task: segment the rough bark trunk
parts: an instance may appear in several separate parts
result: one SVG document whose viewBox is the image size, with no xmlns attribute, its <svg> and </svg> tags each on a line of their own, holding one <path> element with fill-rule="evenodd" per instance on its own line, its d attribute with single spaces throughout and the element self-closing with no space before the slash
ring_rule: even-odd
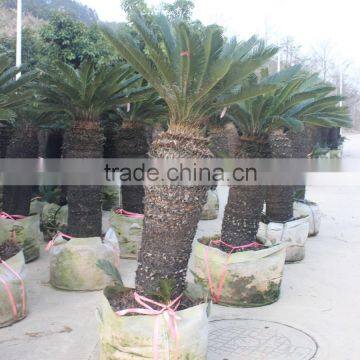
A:
<svg viewBox="0 0 360 360">
<path fill-rule="evenodd" d="M 152 138 L 151 129 L 139 126 L 132 127 L 123 127 L 119 132 L 116 141 L 116 156 L 119 158 L 147 158 Z M 132 185 L 130 186 L 122 186 L 121 188 L 123 208 L 128 211 L 143 214 L 144 212 L 144 199 L 145 193 L 144 186 L 140 185 Z"/>
<path fill-rule="evenodd" d="M 223 220 L 221 237 L 224 242 L 236 246 L 246 245 L 255 241 L 257 233 L 265 199 L 266 188 L 263 186 L 247 186 L 231 186 Z M 269 156 L 269 150 L 267 142 L 250 140 L 243 138 L 239 141 L 235 158 L 265 158 Z"/>
<path fill-rule="evenodd" d="M 340 144 L 340 128 L 332 128 L 329 130 L 328 139 L 328 144 L 330 149 L 338 149 L 338 148 Z"/>
<path fill-rule="evenodd" d="M 172 186 L 145 186 L 145 217 L 142 243 L 139 255 L 139 264 L 136 274 L 136 287 L 138 292 L 145 294 L 150 294 L 159 289 L 160 279 L 171 279 L 175 281 L 174 297 L 184 292 L 187 267 L 191 252 L 192 244 L 203 207 L 206 201 L 207 186 Z M 206 158 L 211 157 L 207 142 L 204 138 L 193 136 L 194 129 L 184 129 L 180 131 L 171 129 L 161 134 L 152 144 L 150 151 L 150 158 Z"/>
<path fill-rule="evenodd" d="M 101 186 L 67 186 L 67 197 L 69 209 L 68 222 L 68 233 L 73 236 L 78 237 L 94 237 L 101 236 L 102 231 L 102 215 L 101 206 L 102 200 Z M 73 127 L 65 132 L 63 151 L 64 158 L 102 158 L 103 152 L 103 133 L 99 123 L 94 121 L 89 122 L 81 121 L 77 121 Z"/>
<path fill-rule="evenodd" d="M 292 157 L 299 159 L 306 159 L 308 154 L 307 149 L 309 148 L 309 144 L 308 144 L 310 140 L 307 135 L 305 128 L 304 131 L 298 132 L 288 132 L 288 136 L 291 142 L 292 150 Z M 294 187 L 295 197 L 298 199 L 305 199 L 306 187 L 305 185 L 298 185 Z"/>
<path fill-rule="evenodd" d="M 7 158 L 37 158 L 38 154 L 38 146 L 37 129 L 26 121 L 25 121 L 14 130 L 13 136 L 7 149 Z M 7 186 L 9 185 L 3 187 L 3 209 L 6 213 L 27 216 L 29 215 L 31 198 L 33 189 L 33 186 Z"/>
<path fill-rule="evenodd" d="M 280 222 L 285 222 L 291 220 L 293 217 L 294 187 L 295 186 L 268 186 L 266 194 L 266 215 L 271 221 Z M 271 134 L 269 138 L 269 142 L 272 156 L 274 158 L 293 158 L 292 144 L 288 134 L 281 131 L 278 131 Z"/>
<path fill-rule="evenodd" d="M 0 124 L 0 158 L 5 158 L 6 156 L 6 152 L 9 144 L 14 132 L 14 129 L 11 127 L 6 125 Z"/>
<path fill-rule="evenodd" d="M 62 156 L 62 151 L 64 132 L 61 130 L 51 130 L 49 131 L 48 131 L 45 149 L 45 157 L 49 159 L 54 159 L 61 158 Z"/>
</svg>

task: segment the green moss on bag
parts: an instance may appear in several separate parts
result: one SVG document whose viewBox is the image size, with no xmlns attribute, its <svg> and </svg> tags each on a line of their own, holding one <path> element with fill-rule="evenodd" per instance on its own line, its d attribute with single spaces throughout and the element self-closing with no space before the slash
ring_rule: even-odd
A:
<svg viewBox="0 0 360 360">
<path fill-rule="evenodd" d="M 118 214 L 113 210 L 110 215 L 110 225 L 115 231 L 118 237 L 119 241 L 120 250 L 121 258 L 136 258 L 141 245 L 143 226 L 143 219 L 127 217 L 126 215 Z"/>
<path fill-rule="evenodd" d="M 25 309 L 23 307 L 23 295 L 22 290 L 21 281 L 13 275 L 10 271 L 6 269 L 4 265 L 0 265 L 0 278 L 5 281 L 12 295 L 15 302 L 17 313 L 17 317 L 14 316 L 13 311 L 12 303 L 9 298 L 7 291 L 5 289 L 4 285 L 0 282 L 0 328 L 11 325 L 25 318 L 27 314 Z M 5 262 L 20 275 L 20 277 L 24 280 L 25 259 L 22 251 L 16 255 Z M 26 301 L 26 292 L 25 294 L 25 303 Z"/>
<path fill-rule="evenodd" d="M 168 326 L 163 315 L 153 316 L 145 316 L 141 315 L 120 317 L 115 314 L 105 296 L 103 296 L 100 310 L 98 311 L 101 349 L 100 360 L 120 360 L 153 359 L 153 339 L 155 322 L 157 317 L 160 317 L 160 323 L 158 345 L 159 360 L 164 360 L 166 359 L 175 360 L 176 354 L 175 347 L 175 342 L 170 335 Z M 207 304 L 202 304 L 182 311 L 178 311 L 177 314 L 180 318 L 177 322 L 178 334 L 178 360 L 205 360 L 207 351 L 208 329 Z"/>
<path fill-rule="evenodd" d="M 104 240 L 104 244 L 100 238 L 74 238 L 68 241 L 64 240 L 61 236 L 54 240 L 54 245 L 50 251 L 50 282 L 54 287 L 67 290 L 84 291 L 100 290 L 112 283 L 112 279 L 108 276 L 96 265 L 98 260 L 109 260 L 114 266 L 119 267 L 119 252 L 117 240 L 113 241 Z"/>
<path fill-rule="evenodd" d="M 230 255 L 216 248 L 207 246 L 207 240 L 201 239 L 201 242 L 197 241 L 194 251 L 194 263 L 195 285 L 188 286 L 188 292 L 192 297 L 208 296 L 209 292 L 208 269 L 209 269 L 212 282 L 214 285 L 215 292 L 217 295 L 225 264 L 227 270 L 221 293 L 219 304 L 232 306 L 251 307 L 261 306 L 273 303 L 279 298 L 286 253 L 286 245 L 277 245 L 263 250 L 238 252 Z M 206 260 L 206 254 L 208 254 L 208 267 Z"/>
<path fill-rule="evenodd" d="M 10 238 L 12 231 L 15 231 L 16 237 L 16 241 L 22 246 L 26 263 L 30 262 L 36 259 L 40 256 L 40 245 L 43 239 L 43 236 L 40 230 L 40 219 L 39 215 L 32 215 L 34 216 L 29 216 L 23 219 L 18 219 L 16 220 L 0 218 L 0 227 L 2 230 L 0 233 L 0 240 L 6 240 Z"/>
</svg>

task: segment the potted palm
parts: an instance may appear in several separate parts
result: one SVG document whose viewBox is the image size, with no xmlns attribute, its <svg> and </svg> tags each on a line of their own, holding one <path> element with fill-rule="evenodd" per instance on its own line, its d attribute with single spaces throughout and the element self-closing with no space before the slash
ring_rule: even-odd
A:
<svg viewBox="0 0 360 360">
<path fill-rule="evenodd" d="M 103 158 L 103 130 L 101 126 L 101 119 L 103 114 L 121 105 L 143 99 L 149 91 L 148 87 L 138 88 L 128 91 L 129 86 L 139 81 L 140 76 L 135 74 L 128 65 L 115 65 L 111 67 L 96 69 L 92 63 L 86 61 L 77 69 L 60 62 L 44 71 L 40 82 L 37 87 L 38 94 L 41 99 L 40 108 L 45 119 L 60 122 L 67 125 L 64 138 L 63 149 L 63 158 Z M 91 290 L 103 288 L 106 283 L 95 264 L 98 258 L 111 258 L 115 265 L 118 251 L 108 251 L 110 245 L 101 241 L 102 230 L 101 185 L 93 186 L 67 186 L 68 217 L 67 236 L 59 235 L 50 245 L 54 245 L 51 250 L 50 270 L 51 274 L 51 283 L 56 287 L 72 290 Z"/>
<path fill-rule="evenodd" d="M 6 152 L 7 158 L 36 158 L 38 149 L 37 146 L 37 134 L 32 117 L 32 110 L 31 106 L 24 107 L 24 102 L 32 103 L 32 93 L 26 88 L 29 84 L 36 76 L 36 72 L 28 72 L 24 67 L 20 68 L 12 67 L 10 59 L 4 55 L 0 55 L 0 120 L 12 128 L 12 137 L 7 147 Z M 40 244 L 39 242 L 41 235 L 39 228 L 39 216 L 29 216 L 30 204 L 32 190 L 32 186 L 17 186 L 5 185 L 3 188 L 3 198 L 2 211 L 0 215 L 0 226 L 2 229 L 1 236 L 4 236 L 1 240 L 5 241 L 14 230 L 17 237 L 17 242 L 23 247 L 26 262 L 29 262 L 39 257 L 40 251 Z M 17 81 L 15 76 L 22 71 L 22 75 Z"/>
<path fill-rule="evenodd" d="M 195 280 L 206 292 L 210 290 L 212 297 L 216 302 L 227 305 L 244 306 L 258 306 L 271 303 L 279 299 L 281 281 L 285 258 L 285 249 L 283 245 L 266 248 L 257 243 L 257 235 L 265 198 L 265 186 L 256 185 L 230 186 L 228 202 L 225 209 L 221 235 L 200 239 L 196 245 L 194 268 Z M 237 140 L 233 142 L 231 152 L 234 158 L 268 158 L 270 154 L 268 136 L 271 131 L 283 126 L 295 127 L 299 124 L 284 116 L 281 116 L 280 109 L 276 107 L 279 93 L 288 87 L 290 83 L 297 82 L 300 75 L 300 68 L 296 66 L 274 75 L 269 75 L 265 69 L 258 75 L 254 75 L 248 80 L 254 84 L 274 84 L 277 88 L 273 91 L 234 105 L 227 114 L 227 118 L 235 124 L 237 129 Z M 198 287 L 188 287 L 194 291 L 199 291 Z"/>
<path fill-rule="evenodd" d="M 268 224 L 261 223 L 261 236 L 271 242 L 288 241 L 293 245 L 288 248 L 287 257 L 287 261 L 292 262 L 301 261 L 305 255 L 305 242 L 307 238 L 309 230 L 309 221 L 308 216 L 300 218 L 294 218 L 294 186 L 274 186 L 268 188 L 266 200 L 266 215 Z M 316 126 L 343 126 L 347 127 L 351 126 L 351 121 L 348 115 L 348 110 L 344 107 L 339 107 L 338 105 L 342 98 L 331 94 L 334 90 L 331 86 L 321 83 L 313 76 L 309 79 L 305 78 L 304 82 L 300 86 L 295 94 L 312 94 L 304 101 L 303 101 L 289 112 L 293 118 L 297 119 L 303 123 Z M 277 132 L 272 133 L 269 141 L 273 158 L 293 158 L 296 151 L 294 153 L 294 138 L 286 127 Z M 295 136 L 306 136 L 301 132 Z"/>
<path fill-rule="evenodd" d="M 161 125 L 166 121 L 167 109 L 162 101 L 156 93 L 151 93 L 147 98 L 140 102 L 133 104 L 129 104 L 125 107 L 119 107 L 118 112 L 122 120 L 122 126 L 115 138 L 115 152 L 117 158 L 144 159 L 148 157 L 149 147 L 153 139 L 157 125 Z M 117 233 L 119 237 L 121 254 L 121 258 L 137 258 L 138 251 L 140 246 L 143 228 L 144 208 L 143 199 L 145 194 L 144 185 L 121 185 L 122 208 L 113 209 L 110 215 L 110 223 L 112 227 Z"/>
<path fill-rule="evenodd" d="M 202 133 L 202 126 L 213 113 L 242 99 L 257 95 L 270 88 L 266 86 L 249 87 L 242 85 L 242 81 L 276 52 L 274 48 L 265 48 L 254 38 L 240 44 L 233 40 L 225 42 L 219 27 L 208 26 L 202 33 L 195 32 L 188 24 L 180 23 L 171 25 L 164 16 L 154 17 L 154 26 L 148 26 L 143 17 L 133 14 L 130 19 L 145 44 L 145 48 L 143 52 L 130 36 L 123 32 L 116 34 L 106 30 L 106 34 L 117 50 L 154 88 L 165 101 L 169 109 L 169 121 L 168 130 L 160 134 L 150 147 L 149 156 L 153 159 L 198 159 L 211 157 L 207 142 Z M 173 280 L 173 285 L 170 297 L 172 301 L 180 301 L 180 307 L 165 305 L 166 312 L 184 309 L 175 314 L 182 318 L 190 315 L 197 320 L 203 319 L 206 306 L 188 302 L 186 297 L 179 298 L 184 292 L 186 273 L 193 240 L 202 209 L 206 199 L 207 186 L 153 185 L 145 187 L 144 229 L 142 243 L 138 258 L 139 264 L 136 274 L 136 291 L 126 295 L 120 293 L 116 296 L 122 303 L 122 308 L 131 306 L 138 298 L 136 294 L 148 297 L 159 291 L 160 281 Z M 103 358 L 116 359 L 116 348 L 121 348 L 126 352 L 135 346 L 139 349 L 138 357 L 149 355 L 141 350 L 152 346 L 153 330 L 148 328 L 147 337 L 138 338 L 138 334 L 127 328 L 125 333 L 126 339 L 118 337 L 115 324 L 108 321 L 102 324 L 101 334 L 114 334 L 103 338 L 102 345 Z M 191 346 L 183 346 L 179 358 L 189 358 L 206 359 L 206 353 L 204 347 L 196 354 Z M 198 338 L 197 327 L 193 324 L 187 331 L 187 337 Z M 172 340 L 169 348 L 172 358 L 176 353 L 177 347 Z M 152 323 L 157 322 L 158 316 L 153 316 Z M 143 316 L 143 321 L 148 322 L 148 316 Z M 128 295 L 130 302 L 123 301 Z"/>
</svg>

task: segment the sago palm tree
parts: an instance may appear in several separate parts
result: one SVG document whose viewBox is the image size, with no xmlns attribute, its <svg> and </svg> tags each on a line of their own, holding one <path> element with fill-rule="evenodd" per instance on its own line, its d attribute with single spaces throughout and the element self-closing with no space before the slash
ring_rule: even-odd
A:
<svg viewBox="0 0 360 360">
<path fill-rule="evenodd" d="M 209 26 L 200 34 L 184 23 L 170 24 L 164 16 L 160 15 L 154 19 L 154 26 L 148 26 L 142 17 L 134 14 L 129 17 L 146 46 L 144 50 L 125 32 L 115 33 L 105 30 L 107 36 L 123 58 L 127 60 L 151 84 L 168 106 L 168 130 L 159 135 L 152 145 L 149 153 L 151 158 L 207 158 L 212 156 L 208 148 L 208 144 L 203 135 L 202 128 L 214 113 L 240 100 L 252 97 L 271 89 L 272 85 L 247 86 L 241 82 L 277 52 L 276 48 L 267 48 L 255 38 L 238 44 L 235 39 L 226 42 L 217 26 Z M 148 294 L 156 292 L 162 279 L 175 279 L 174 296 L 181 294 L 184 289 L 187 266 L 196 229 L 206 197 L 207 186 L 160 186 L 154 185 L 145 188 L 145 221 L 136 279 L 137 292 Z"/>
<path fill-rule="evenodd" d="M 16 114 L 15 110 L 26 101 L 26 97 L 29 97 L 30 93 L 24 94 L 23 90 L 19 95 L 19 90 L 33 78 L 34 73 L 26 73 L 16 81 L 16 77 L 20 72 L 25 70 L 24 67 L 18 68 L 12 65 L 12 60 L 7 54 L 0 54 L 0 123 L 1 127 L 0 142 L 0 149 L 1 157 L 5 157 L 7 145 L 9 144 L 11 131 L 11 125 L 15 122 Z"/>
<path fill-rule="evenodd" d="M 268 75 L 267 70 L 263 69 L 261 75 L 253 74 L 249 81 L 256 84 L 274 84 L 277 89 L 272 92 L 235 104 L 231 108 L 225 117 L 234 123 L 238 131 L 238 138 L 231 152 L 234 158 L 270 158 L 270 148 L 268 142 L 268 136 L 272 131 L 284 126 L 299 128 L 298 122 L 291 118 L 284 115 L 277 101 L 281 91 L 292 83 L 297 83 L 301 74 L 298 65 L 274 75 Z M 265 198 L 265 186 L 256 185 L 230 186 L 228 202 L 225 209 L 221 237 L 224 242 L 236 246 L 246 245 L 255 241 L 262 212 Z"/>
<path fill-rule="evenodd" d="M 5 55 L 0 55 L 0 121 L 2 125 L 1 131 L 3 136 L 1 138 L 3 142 L 0 144 L 1 148 L 2 157 L 17 158 L 33 158 L 37 157 L 37 136 L 32 119 L 27 113 L 31 110 L 31 106 L 26 107 L 26 103 L 31 103 L 32 93 L 26 86 L 37 76 L 35 71 L 26 71 L 25 67 L 19 68 L 12 66 L 12 60 Z M 3 191 L 3 210 L 11 214 L 17 214 L 27 216 L 29 212 L 31 193 L 31 186 L 4 186 Z M 15 77 L 22 71 L 22 76 L 18 79 Z M 11 133 L 11 139 L 7 136 Z"/>
<path fill-rule="evenodd" d="M 64 63 L 58 62 L 55 67 L 45 70 L 40 83 L 37 87 L 38 93 L 41 98 L 41 110 L 45 119 L 51 119 L 67 125 L 63 145 L 63 158 L 102 158 L 104 137 L 101 122 L 102 115 L 113 110 L 120 105 L 140 100 L 150 91 L 148 87 L 138 88 L 128 91 L 129 87 L 140 80 L 140 75 L 135 75 L 132 69 L 127 65 L 117 65 L 96 70 L 92 63 L 84 62 L 77 70 Z M 72 235 L 78 237 L 92 237 L 101 235 L 101 186 L 67 186 L 67 197 L 69 208 L 68 232 Z"/>
<path fill-rule="evenodd" d="M 300 79 L 296 87 L 287 95 L 288 99 L 282 106 L 285 111 L 286 116 L 293 118 L 305 125 L 320 127 L 351 127 L 351 121 L 346 107 L 340 107 L 339 104 L 343 97 L 332 95 L 335 89 L 330 85 L 320 82 L 316 75 L 306 76 L 302 79 Z M 294 133 L 286 125 L 277 132 L 270 134 L 269 142 L 273 158 L 289 158 L 302 157 L 306 147 L 306 132 L 302 127 L 299 132 Z M 293 218 L 293 213 L 294 191 L 297 188 L 293 186 L 272 186 L 268 188 L 266 199 L 266 214 L 269 220 L 280 222 L 287 222 Z M 300 103 L 296 101 L 299 98 L 303 100 Z"/>
<path fill-rule="evenodd" d="M 153 141 L 154 126 L 157 125 L 161 126 L 166 120 L 167 112 L 167 108 L 163 101 L 159 97 L 156 93 L 151 93 L 149 97 L 142 101 L 134 104 L 128 104 L 124 107 L 118 108 L 118 112 L 122 120 L 122 126 L 115 137 L 115 152 L 117 158 L 147 158 L 151 142 Z M 143 202 L 145 193 L 143 185 L 122 185 L 121 190 L 123 208 L 128 211 L 143 214 L 144 212 L 144 204 Z"/>
</svg>

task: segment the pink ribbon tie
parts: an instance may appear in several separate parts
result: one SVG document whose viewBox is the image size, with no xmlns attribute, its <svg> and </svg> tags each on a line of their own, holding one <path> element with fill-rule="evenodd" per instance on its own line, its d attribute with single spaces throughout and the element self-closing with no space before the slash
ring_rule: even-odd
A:
<svg viewBox="0 0 360 360">
<path fill-rule="evenodd" d="M 123 209 L 119 209 L 114 212 L 119 215 L 123 215 L 129 218 L 133 218 L 142 219 L 144 218 L 144 215 L 142 214 L 140 214 L 129 212 Z"/>
<path fill-rule="evenodd" d="M 22 313 L 24 317 L 26 313 L 26 294 L 24 282 L 20 275 L 8 264 L 4 261 L 0 259 L 0 264 L 1 264 L 20 281 L 21 290 L 22 294 Z M 14 320 L 18 320 L 18 314 L 17 305 L 14 297 L 10 287 L 6 280 L 2 277 L 0 275 L 0 282 L 2 283 L 7 295 L 12 308 L 13 316 Z"/>
<path fill-rule="evenodd" d="M 46 253 L 47 252 L 51 250 L 50 249 L 54 246 L 54 242 L 56 238 L 60 236 L 68 240 L 72 239 L 73 237 L 69 235 L 63 233 L 59 231 L 54 235 L 54 236 L 48 243 L 45 248 Z"/>
<path fill-rule="evenodd" d="M 26 218 L 25 216 L 21 215 L 10 215 L 7 213 L 2 211 L 1 213 L 0 211 L 0 218 L 7 219 L 16 220 L 20 220 Z"/>
<path fill-rule="evenodd" d="M 221 240 L 214 240 L 216 241 L 211 241 L 207 248 L 205 252 L 205 260 L 207 275 L 209 286 L 211 296 L 214 303 L 219 303 L 221 299 L 222 295 L 223 287 L 225 280 L 227 272 L 227 268 L 230 260 L 230 256 L 232 255 L 234 251 L 239 250 L 244 250 L 253 247 L 257 248 L 263 246 L 256 242 L 251 243 L 246 245 L 238 246 L 233 246 Z M 211 275 L 209 261 L 209 251 L 212 244 L 217 245 L 222 245 L 232 250 L 228 253 L 227 260 L 223 268 L 218 285 L 217 291 L 215 291 L 215 287 Z"/>
<path fill-rule="evenodd" d="M 178 359 L 178 335 L 177 320 L 181 319 L 176 313 L 180 303 L 182 295 L 181 295 L 167 305 L 157 302 L 153 300 L 140 295 L 135 292 L 134 297 L 136 301 L 139 305 L 143 306 L 145 308 L 132 308 L 123 310 L 116 312 L 116 316 L 122 316 L 133 313 L 134 314 L 144 315 L 157 316 L 155 323 L 154 329 L 153 342 L 153 360 L 159 360 L 158 344 L 159 346 L 159 339 L 160 317 L 158 316 L 163 314 L 168 326 L 171 335 L 175 342 L 176 346 L 175 355 L 175 359 Z M 150 304 L 159 307 L 159 311 L 151 307 Z"/>
</svg>

